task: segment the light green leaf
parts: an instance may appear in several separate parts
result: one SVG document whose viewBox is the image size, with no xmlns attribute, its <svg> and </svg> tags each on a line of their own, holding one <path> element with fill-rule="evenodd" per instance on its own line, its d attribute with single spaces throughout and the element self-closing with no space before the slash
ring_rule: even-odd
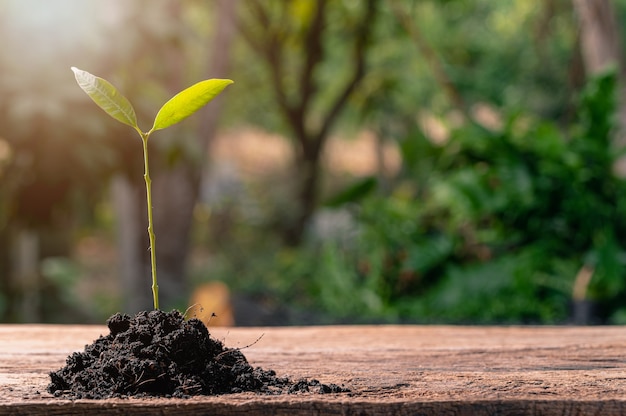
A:
<svg viewBox="0 0 626 416">
<path fill-rule="evenodd" d="M 233 83 L 233 80 L 223 79 L 210 79 L 198 83 L 180 92 L 163 105 L 157 114 L 151 131 L 154 131 L 166 128 L 179 122 L 193 114 L 217 96 L 227 86 Z"/>
<path fill-rule="evenodd" d="M 90 98 L 109 115 L 117 120 L 138 130 L 136 115 L 134 109 L 126 97 L 125 97 L 111 84 L 107 81 L 75 67 L 70 67 L 74 73 L 77 83 Z"/>
</svg>

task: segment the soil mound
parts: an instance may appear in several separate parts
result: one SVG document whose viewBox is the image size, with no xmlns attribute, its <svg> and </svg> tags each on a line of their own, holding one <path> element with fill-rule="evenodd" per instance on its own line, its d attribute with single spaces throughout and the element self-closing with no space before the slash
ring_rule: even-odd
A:
<svg viewBox="0 0 626 416">
<path fill-rule="evenodd" d="M 99 338 L 85 348 L 84 352 L 75 352 L 67 358 L 66 366 L 50 374 L 51 382 L 46 390 L 55 396 L 76 399 L 101 399 L 117 397 L 144 396 L 186 397 L 196 395 L 214 395 L 248 391 L 269 394 L 295 393 L 300 392 L 335 393 L 350 391 L 334 384 L 326 385 L 316 380 L 299 380 L 294 382 L 284 377 L 278 377 L 274 371 L 252 367 L 239 349 L 226 348 L 221 342 L 211 338 L 205 325 L 198 319 L 185 320 L 179 311 L 165 312 L 156 310 L 141 312 L 133 317 L 125 314 L 115 314 L 106 321 L 111 334 Z"/>
</svg>

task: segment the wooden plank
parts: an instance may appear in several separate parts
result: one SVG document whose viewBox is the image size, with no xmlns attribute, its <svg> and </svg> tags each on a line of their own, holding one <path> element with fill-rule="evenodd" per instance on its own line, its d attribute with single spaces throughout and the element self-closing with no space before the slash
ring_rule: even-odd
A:
<svg viewBox="0 0 626 416">
<path fill-rule="evenodd" d="M 626 414 L 626 327 L 465 327 L 443 326 L 354 326 L 211 329 L 212 335 L 230 347 L 246 346 L 264 334 L 262 340 L 243 351 L 252 365 L 275 370 L 280 376 L 315 378 L 324 383 L 336 383 L 350 388 L 353 393 L 324 395 L 308 394 L 265 396 L 248 393 L 186 399 L 116 399 L 97 401 L 56 399 L 46 392 L 48 373 L 61 367 L 68 354 L 81 349 L 107 330 L 105 326 L 0 325 L 0 415 L 95 415 L 238 415 L 254 413 L 284 415 L 315 414 L 481 415 L 496 414 L 596 414 L 609 415 Z"/>
</svg>

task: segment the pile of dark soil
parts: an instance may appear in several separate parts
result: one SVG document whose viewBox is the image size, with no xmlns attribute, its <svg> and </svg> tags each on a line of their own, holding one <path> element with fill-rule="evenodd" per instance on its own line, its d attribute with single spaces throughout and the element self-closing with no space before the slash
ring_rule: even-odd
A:
<svg viewBox="0 0 626 416">
<path fill-rule="evenodd" d="M 336 393 L 349 391 L 337 385 L 325 385 L 316 380 L 301 380 L 294 382 L 287 378 L 277 376 L 275 371 L 252 367 L 239 349 L 225 348 L 221 342 L 211 338 L 205 325 L 197 319 L 185 320 L 179 311 L 165 312 L 156 310 L 148 312 L 141 312 L 133 317 L 123 314 L 114 314 L 107 322 L 111 334 L 101 337 L 85 347 L 84 352 L 77 352 L 68 357 L 66 366 L 55 372 L 50 373 L 51 382 L 46 390 L 57 397 L 93 399 L 134 396 L 186 397 L 196 395 L 214 395 L 248 391 L 269 394 L 295 393 L 301 392 Z"/>
</svg>

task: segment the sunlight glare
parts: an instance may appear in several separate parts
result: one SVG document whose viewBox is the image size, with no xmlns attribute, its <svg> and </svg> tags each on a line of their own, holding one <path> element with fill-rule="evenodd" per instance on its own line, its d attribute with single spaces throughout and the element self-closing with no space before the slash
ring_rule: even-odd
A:
<svg viewBox="0 0 626 416">
<path fill-rule="evenodd" d="M 93 40 L 93 34 L 94 20 L 97 19 L 96 6 L 98 2 L 75 0 L 5 0 L 3 14 L 9 17 L 4 23 L 9 43 L 18 51 L 22 51 L 18 56 L 25 54 L 39 54 L 46 58 L 72 47 Z"/>
</svg>

